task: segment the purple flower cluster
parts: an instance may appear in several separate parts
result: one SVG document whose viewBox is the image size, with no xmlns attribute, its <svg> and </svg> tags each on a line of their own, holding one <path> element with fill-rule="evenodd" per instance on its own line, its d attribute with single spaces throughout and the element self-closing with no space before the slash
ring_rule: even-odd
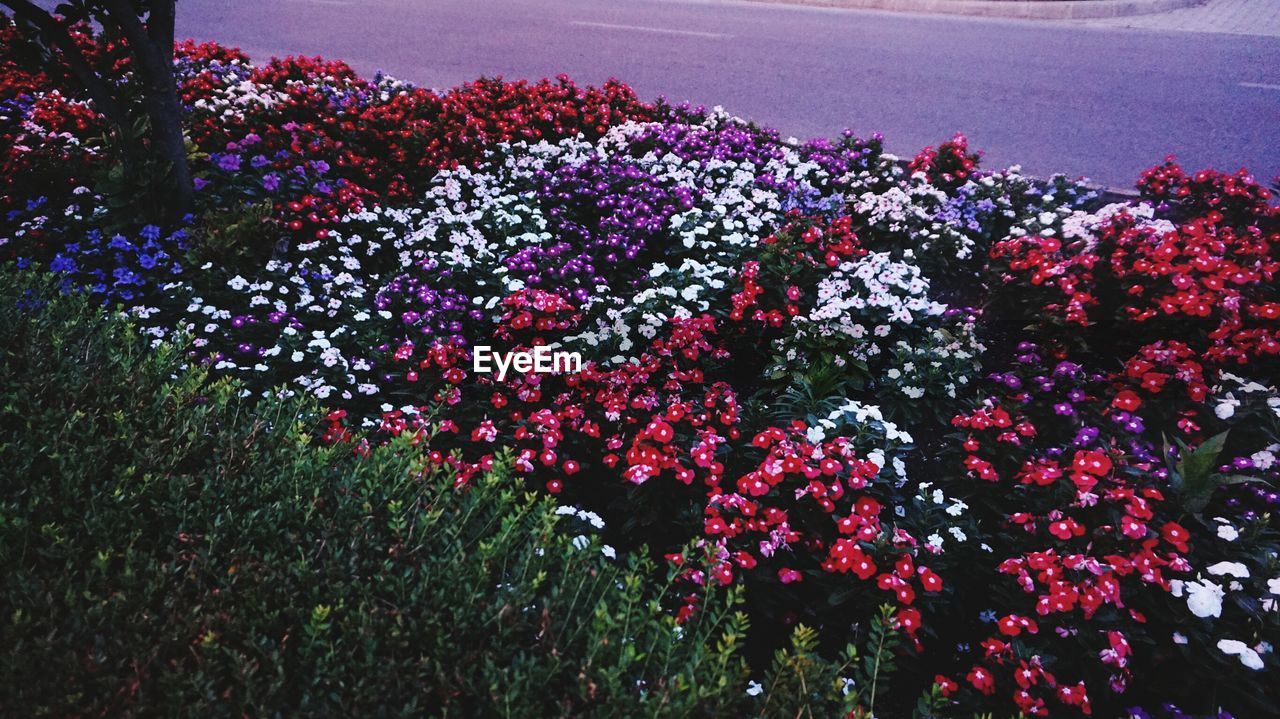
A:
<svg viewBox="0 0 1280 719">
<path fill-rule="evenodd" d="M 485 313 L 473 305 L 472 298 L 453 284 L 458 280 L 451 269 L 439 269 L 435 259 L 427 259 L 418 264 L 415 274 L 401 274 L 380 288 L 373 299 L 376 310 L 390 312 L 401 326 L 404 338 L 413 341 L 421 340 L 446 342 L 462 346 L 469 346 L 467 327 L 474 327 L 485 319 Z"/>
<path fill-rule="evenodd" d="M 598 158 L 539 173 L 537 196 L 546 209 L 556 241 L 550 244 L 522 248 L 504 259 L 505 266 L 529 286 L 571 293 L 578 302 L 585 301 L 590 289 L 618 277 L 618 271 L 663 250 L 653 246 L 652 240 L 664 231 L 672 214 L 693 207 L 695 190 L 684 186 L 670 187 L 636 164 L 620 158 Z"/>
</svg>

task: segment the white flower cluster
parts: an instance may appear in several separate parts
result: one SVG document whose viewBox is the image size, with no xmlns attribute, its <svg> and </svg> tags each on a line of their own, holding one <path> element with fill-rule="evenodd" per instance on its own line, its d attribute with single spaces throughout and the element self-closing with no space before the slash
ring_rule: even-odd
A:
<svg viewBox="0 0 1280 719">
<path fill-rule="evenodd" d="M 928 296 L 929 283 L 917 266 L 895 260 L 887 253 L 871 253 L 852 262 L 842 263 L 820 282 L 817 288 L 817 301 L 811 311 L 795 318 L 792 335 L 783 339 L 781 348 L 789 360 L 795 360 L 813 345 L 847 347 L 849 356 L 864 361 L 878 355 L 905 334 L 911 338 L 917 333 L 909 331 L 912 325 L 925 318 L 941 316 L 947 307 Z"/>
<path fill-rule="evenodd" d="M 904 447 L 914 442 L 912 436 L 891 421 L 885 419 L 879 407 L 850 400 L 807 429 L 807 439 L 812 443 L 821 442 L 832 437 L 841 436 L 851 439 L 863 457 L 879 466 L 881 470 L 894 478 L 899 486 L 905 484 L 907 477 L 906 466 L 901 454 Z"/>
<path fill-rule="evenodd" d="M 977 339 L 974 322 L 970 321 L 929 328 L 927 332 L 912 341 L 899 340 L 888 350 L 891 357 L 888 369 L 878 376 L 877 383 L 881 388 L 891 388 L 908 400 L 919 400 L 927 397 L 956 399 L 959 391 L 969 385 L 971 378 L 979 376 L 980 364 L 979 358 L 985 347 Z"/>
<path fill-rule="evenodd" d="M 1280 392 L 1274 387 L 1231 373 L 1224 372 L 1220 377 L 1220 383 L 1214 387 L 1212 401 L 1215 414 L 1219 419 L 1226 420 L 1233 418 L 1243 403 L 1256 404 L 1269 410 L 1276 418 L 1280 418 Z"/>
<path fill-rule="evenodd" d="M 604 364 L 619 364 L 627 361 L 674 319 L 684 319 L 701 316 L 720 304 L 736 279 L 736 271 L 723 265 L 686 258 L 673 268 L 664 263 L 656 263 L 649 270 L 650 285 L 632 295 L 594 297 L 582 307 L 590 317 L 590 326 L 577 334 L 564 339 L 560 345 L 597 358 Z"/>
<path fill-rule="evenodd" d="M 975 240 L 958 227 L 939 218 L 940 209 L 948 203 L 948 196 L 917 173 L 883 189 L 867 190 L 851 198 L 849 210 L 869 227 L 883 234 L 910 239 L 910 245 L 921 255 L 938 255 L 953 259 L 964 260 L 974 256 Z"/>
</svg>

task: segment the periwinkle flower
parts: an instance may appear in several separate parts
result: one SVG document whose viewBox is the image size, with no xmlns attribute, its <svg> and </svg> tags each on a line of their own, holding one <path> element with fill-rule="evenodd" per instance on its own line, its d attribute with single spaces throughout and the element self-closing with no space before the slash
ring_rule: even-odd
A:
<svg viewBox="0 0 1280 719">
<path fill-rule="evenodd" d="M 1100 432 L 1098 428 L 1090 426 L 1086 426 L 1080 428 L 1077 432 L 1075 437 L 1072 442 L 1073 446 L 1082 447 L 1093 444 L 1099 436 Z"/>
<path fill-rule="evenodd" d="M 50 271 L 57 273 L 72 273 L 76 271 L 77 265 L 73 259 L 62 254 L 58 254 L 50 263 L 49 267 Z M 20 267 L 23 265 L 20 262 Z"/>
</svg>

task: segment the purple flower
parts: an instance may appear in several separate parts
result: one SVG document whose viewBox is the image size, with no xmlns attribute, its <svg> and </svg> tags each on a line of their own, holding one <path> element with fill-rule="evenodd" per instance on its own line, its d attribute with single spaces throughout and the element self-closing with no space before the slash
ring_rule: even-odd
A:
<svg viewBox="0 0 1280 719">
<path fill-rule="evenodd" d="M 1081 427 L 1078 431 L 1072 443 L 1074 446 L 1081 447 L 1089 445 L 1096 441 L 1100 433 L 1098 429 L 1094 427 Z"/>
<path fill-rule="evenodd" d="M 57 273 L 74 273 L 77 269 L 77 265 L 74 260 L 62 254 L 58 254 L 50 263 L 49 267 L 50 271 Z"/>
</svg>

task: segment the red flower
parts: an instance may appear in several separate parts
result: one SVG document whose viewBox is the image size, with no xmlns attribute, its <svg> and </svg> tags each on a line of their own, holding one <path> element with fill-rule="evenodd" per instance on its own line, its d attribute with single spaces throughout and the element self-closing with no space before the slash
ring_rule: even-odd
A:
<svg viewBox="0 0 1280 719">
<path fill-rule="evenodd" d="M 875 500 L 869 497 L 859 497 L 854 506 L 854 512 L 858 515 L 864 517 L 874 517 L 878 516 L 881 510 L 881 505 Z"/>
<path fill-rule="evenodd" d="M 1019 636 L 1024 630 L 1030 634 L 1034 634 L 1038 633 L 1038 626 L 1036 622 L 1026 617 L 1010 614 L 998 620 L 997 625 L 1000 632 L 1007 636 Z"/>
<path fill-rule="evenodd" d="M 934 677 L 935 686 L 939 688 L 940 693 L 945 697 L 949 697 L 959 689 L 959 685 L 954 681 L 943 675 L 939 674 Z"/>
<path fill-rule="evenodd" d="M 1161 534 L 1165 541 L 1172 545 L 1181 552 L 1187 552 L 1189 549 L 1187 542 L 1190 536 L 1188 530 L 1174 522 L 1168 522 L 1161 527 Z"/>
<path fill-rule="evenodd" d="M 985 695 L 990 695 L 994 693 L 995 689 L 995 681 L 993 676 L 989 671 L 982 667 L 975 665 L 968 674 L 966 678 L 973 687 Z"/>
<path fill-rule="evenodd" d="M 919 571 L 919 576 L 922 586 L 926 592 L 935 592 L 940 591 L 943 587 L 943 581 L 935 572 L 922 566 Z"/>
<path fill-rule="evenodd" d="M 1104 477 L 1110 473 L 1113 467 L 1111 459 L 1104 453 L 1096 450 L 1078 450 L 1075 454 L 1073 460 L 1073 468 L 1077 471 L 1087 473 L 1099 477 Z"/>
<path fill-rule="evenodd" d="M 1123 411 L 1130 412 L 1136 411 L 1141 405 L 1141 399 L 1137 394 L 1129 390 L 1125 390 L 1118 393 L 1112 402 L 1112 406 Z"/>
<path fill-rule="evenodd" d="M 1085 532 L 1084 527 L 1074 520 L 1069 518 L 1068 519 L 1057 521 L 1050 523 L 1048 529 L 1049 533 L 1061 540 L 1066 541 L 1073 537 L 1082 536 Z"/>
<path fill-rule="evenodd" d="M 800 572 L 793 569 L 784 567 L 778 570 L 778 576 L 780 581 L 784 584 L 789 584 L 802 581 L 803 577 Z"/>
<path fill-rule="evenodd" d="M 895 628 L 904 630 L 910 635 L 914 635 L 921 625 L 921 615 L 919 611 L 911 607 L 907 607 L 899 609 L 895 616 Z"/>
</svg>

